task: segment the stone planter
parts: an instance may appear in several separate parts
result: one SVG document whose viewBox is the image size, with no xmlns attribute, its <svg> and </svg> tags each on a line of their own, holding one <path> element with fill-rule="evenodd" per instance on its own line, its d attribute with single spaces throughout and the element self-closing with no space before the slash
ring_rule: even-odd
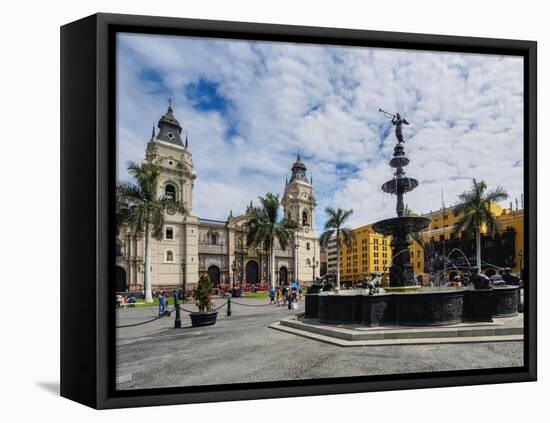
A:
<svg viewBox="0 0 550 423">
<path fill-rule="evenodd" d="M 197 327 L 215 325 L 218 313 L 216 310 L 212 312 L 194 312 L 190 313 L 191 322 L 193 327 Z"/>
</svg>

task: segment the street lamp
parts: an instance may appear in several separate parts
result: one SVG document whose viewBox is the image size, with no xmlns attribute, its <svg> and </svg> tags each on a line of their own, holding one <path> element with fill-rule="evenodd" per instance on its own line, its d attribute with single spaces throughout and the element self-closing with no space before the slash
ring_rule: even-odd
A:
<svg viewBox="0 0 550 423">
<path fill-rule="evenodd" d="M 295 252 L 295 269 L 294 274 L 295 282 L 299 284 L 299 276 L 298 272 L 299 264 L 299 256 L 298 258 L 299 249 L 300 245 L 298 241 L 298 235 L 296 231 L 295 238 L 295 246 L 294 244 Z"/>
<path fill-rule="evenodd" d="M 182 274 L 182 281 L 183 299 L 187 298 L 186 297 L 186 279 L 185 274 L 186 266 L 186 262 L 185 258 L 182 258 L 181 262 Z"/>
<path fill-rule="evenodd" d="M 313 271 L 313 277 L 312 282 L 315 283 L 315 268 L 319 265 L 319 261 L 315 259 L 315 257 L 312 258 L 314 259 L 307 258 L 306 262 L 309 267 L 312 267 Z"/>
<path fill-rule="evenodd" d="M 235 279 L 236 263 L 235 258 L 232 262 L 231 266 L 232 276 L 232 294 L 235 298 L 236 297 L 235 288 Z"/>
</svg>

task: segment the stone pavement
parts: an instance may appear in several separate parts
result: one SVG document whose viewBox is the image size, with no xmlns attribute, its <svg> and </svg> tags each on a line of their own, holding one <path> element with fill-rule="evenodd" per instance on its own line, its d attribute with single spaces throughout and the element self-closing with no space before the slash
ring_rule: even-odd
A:
<svg viewBox="0 0 550 423">
<path fill-rule="evenodd" d="M 494 342 L 461 344 L 372 346 L 356 348 L 343 348 L 271 329 L 268 325 L 303 312 L 303 302 L 298 310 L 289 310 L 285 307 L 263 306 L 269 300 L 240 298 L 233 301 L 259 307 L 247 307 L 233 303 L 231 317 L 226 317 L 226 307 L 220 309 L 216 325 L 202 328 L 192 328 L 187 313 L 182 313 L 182 329 L 173 329 L 174 315 L 141 326 L 117 329 L 117 389 L 132 389 L 219 384 L 372 375 L 449 370 L 509 367 L 521 366 L 523 362 L 523 342 Z M 136 323 L 155 317 L 156 307 L 117 309 L 117 325 Z M 215 305 L 220 306 L 224 301 L 217 299 Z M 194 306 L 185 305 L 189 310 Z"/>
</svg>

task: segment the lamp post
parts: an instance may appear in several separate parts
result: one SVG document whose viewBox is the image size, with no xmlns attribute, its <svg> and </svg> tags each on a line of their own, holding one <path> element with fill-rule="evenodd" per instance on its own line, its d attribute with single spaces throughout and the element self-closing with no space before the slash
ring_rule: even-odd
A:
<svg viewBox="0 0 550 423">
<path fill-rule="evenodd" d="M 234 258 L 231 265 L 232 277 L 232 296 L 236 297 L 235 286 L 235 279 L 236 263 Z"/>
<path fill-rule="evenodd" d="M 185 274 L 186 266 L 186 262 L 185 258 L 182 258 L 181 262 L 182 274 L 182 283 L 183 297 L 184 301 L 186 297 L 186 279 Z"/>
<path fill-rule="evenodd" d="M 314 284 L 315 282 L 315 269 L 318 265 L 319 264 L 318 260 L 315 259 L 315 255 L 313 258 L 314 259 L 307 258 L 306 262 L 309 267 L 312 267 L 313 271 L 313 278 L 312 280 Z"/>
<path fill-rule="evenodd" d="M 296 284 L 297 283 L 299 283 L 298 266 L 299 268 L 299 256 L 298 258 L 299 247 L 300 245 L 298 241 L 298 236 L 296 231 L 295 238 L 295 270 L 294 275 Z"/>
</svg>

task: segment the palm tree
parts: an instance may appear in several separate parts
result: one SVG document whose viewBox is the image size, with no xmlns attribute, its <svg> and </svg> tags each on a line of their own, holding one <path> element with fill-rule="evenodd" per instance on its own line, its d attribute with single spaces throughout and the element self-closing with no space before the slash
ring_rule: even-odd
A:
<svg viewBox="0 0 550 423">
<path fill-rule="evenodd" d="M 158 195 L 157 190 L 160 168 L 155 164 L 150 163 L 138 164 L 130 161 L 127 169 L 136 182 L 123 182 L 118 184 L 116 189 L 117 205 L 126 207 L 127 212 L 123 215 L 125 221 L 137 236 L 144 236 L 145 255 L 144 260 L 144 281 L 145 303 L 153 302 L 150 278 L 150 237 L 160 241 L 163 237 L 164 216 L 167 209 L 185 214 L 186 210 L 182 204 L 170 198 L 166 198 Z"/>
<path fill-rule="evenodd" d="M 270 262 L 270 275 L 271 286 L 275 287 L 275 260 L 274 253 L 275 241 L 278 241 L 279 245 L 282 250 L 286 250 L 297 228 L 297 224 L 292 219 L 284 218 L 279 220 L 278 216 L 279 206 L 279 196 L 268 192 L 265 197 L 259 197 L 260 203 L 260 207 L 253 207 L 250 211 L 250 217 L 247 223 L 247 246 L 252 247 L 262 247 L 267 252 L 269 252 Z"/>
<path fill-rule="evenodd" d="M 345 210 L 339 208 L 336 210 L 328 206 L 325 211 L 329 218 L 325 224 L 325 231 L 320 238 L 320 244 L 325 248 L 327 248 L 329 240 L 336 234 L 337 246 L 337 273 L 336 277 L 337 281 L 337 288 L 340 289 L 340 251 L 342 242 L 344 242 L 349 249 L 352 241 L 355 237 L 355 233 L 350 229 L 344 226 L 345 223 L 353 213 L 353 209 Z"/>
<path fill-rule="evenodd" d="M 492 191 L 486 192 L 487 186 L 484 181 L 477 181 L 473 178 L 471 189 L 462 193 L 459 197 L 460 203 L 454 208 L 455 213 L 463 213 L 463 217 L 458 221 L 455 227 L 456 232 L 463 231 L 467 233 L 475 233 L 476 239 L 476 262 L 477 266 L 481 271 L 481 227 L 485 224 L 492 233 L 498 229 L 496 217 L 493 213 L 490 208 L 491 203 L 501 202 L 509 197 L 504 189 L 499 186 Z"/>
</svg>

